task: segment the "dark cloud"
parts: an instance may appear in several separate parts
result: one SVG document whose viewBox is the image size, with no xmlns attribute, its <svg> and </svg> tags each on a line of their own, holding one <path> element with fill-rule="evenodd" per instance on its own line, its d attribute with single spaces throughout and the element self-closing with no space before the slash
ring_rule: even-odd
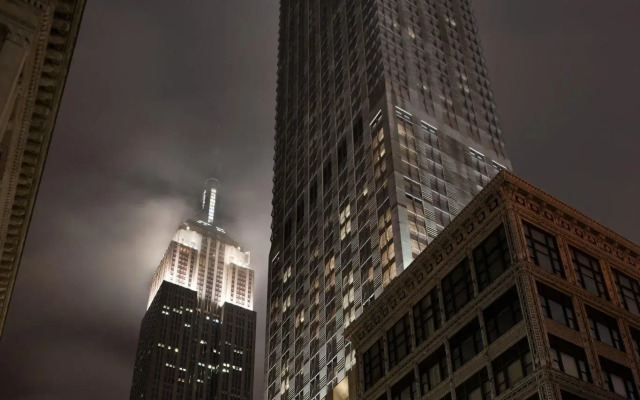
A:
<svg viewBox="0 0 640 400">
<path fill-rule="evenodd" d="M 256 272 L 259 319 L 256 400 L 262 392 L 264 306 L 269 239 L 278 6 L 277 0 L 92 1 L 88 4 L 74 61 L 31 227 L 4 337 L 0 346 L 0 398 L 10 400 L 127 399 L 138 331 L 146 303 L 151 276 L 179 222 L 189 215 L 200 185 L 207 176 L 215 175 L 223 182 L 219 222 L 250 250 Z M 542 1 L 476 0 L 474 5 L 508 149 L 517 173 L 636 242 L 640 239 L 637 182 L 639 137 L 640 55 L 634 48 L 640 29 L 634 18 L 640 14 L 640 2 L 616 2 L 549 0 Z"/>
</svg>

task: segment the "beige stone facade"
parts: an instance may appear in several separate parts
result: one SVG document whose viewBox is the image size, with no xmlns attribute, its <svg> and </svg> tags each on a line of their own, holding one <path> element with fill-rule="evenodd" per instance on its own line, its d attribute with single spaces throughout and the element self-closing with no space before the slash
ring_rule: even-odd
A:
<svg viewBox="0 0 640 400">
<path fill-rule="evenodd" d="M 0 336 L 3 329 L 27 231 L 31 216 L 72 55 L 86 0 L 0 0 L 0 218 Z"/>
<path fill-rule="evenodd" d="M 345 335 L 356 351 L 352 400 L 465 399 L 638 399 L 640 375 L 640 247 L 510 173 L 502 171 L 436 239 L 346 330 Z"/>
</svg>

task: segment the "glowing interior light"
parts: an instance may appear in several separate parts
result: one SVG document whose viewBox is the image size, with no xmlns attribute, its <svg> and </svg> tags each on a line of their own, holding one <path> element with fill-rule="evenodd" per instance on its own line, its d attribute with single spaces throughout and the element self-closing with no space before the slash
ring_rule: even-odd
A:
<svg viewBox="0 0 640 400">
<path fill-rule="evenodd" d="M 207 222 L 210 224 L 213 222 L 215 213 L 216 193 L 216 189 L 211 189 L 211 192 L 209 201 L 208 220 Z"/>
</svg>

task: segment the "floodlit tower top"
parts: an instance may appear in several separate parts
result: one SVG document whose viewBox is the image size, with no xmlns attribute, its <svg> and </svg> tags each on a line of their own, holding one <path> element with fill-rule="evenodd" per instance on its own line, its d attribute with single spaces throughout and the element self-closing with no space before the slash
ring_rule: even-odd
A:
<svg viewBox="0 0 640 400">
<path fill-rule="evenodd" d="M 201 208 L 200 207 L 201 219 L 202 221 L 208 223 L 206 224 L 212 225 L 215 217 L 215 210 L 217 194 L 220 184 L 218 180 L 214 178 L 210 178 L 205 181 L 203 190 Z"/>
</svg>

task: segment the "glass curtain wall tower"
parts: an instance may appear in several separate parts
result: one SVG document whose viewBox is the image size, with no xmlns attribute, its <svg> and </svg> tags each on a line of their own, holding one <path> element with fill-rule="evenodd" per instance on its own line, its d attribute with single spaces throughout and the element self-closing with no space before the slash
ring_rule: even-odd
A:
<svg viewBox="0 0 640 400">
<path fill-rule="evenodd" d="M 353 354 L 343 337 L 343 329 L 361 313 L 363 308 L 425 248 L 500 169 L 511 168 L 505 151 L 473 15 L 468 0 L 280 0 L 278 76 L 271 248 L 269 271 L 266 379 L 265 399 L 327 399 L 354 362 Z"/>
</svg>

